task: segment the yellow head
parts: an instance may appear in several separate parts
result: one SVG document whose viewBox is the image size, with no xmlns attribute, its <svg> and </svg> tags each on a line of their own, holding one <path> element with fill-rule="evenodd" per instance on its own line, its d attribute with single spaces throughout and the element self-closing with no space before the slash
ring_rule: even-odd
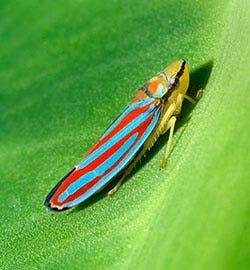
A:
<svg viewBox="0 0 250 270">
<path fill-rule="evenodd" d="M 148 95 L 154 98 L 160 98 L 169 97 L 174 98 L 179 94 L 185 94 L 188 88 L 189 82 L 189 73 L 187 65 L 185 61 L 183 60 L 178 60 L 170 65 L 157 75 L 147 82 L 144 85 Z"/>
</svg>

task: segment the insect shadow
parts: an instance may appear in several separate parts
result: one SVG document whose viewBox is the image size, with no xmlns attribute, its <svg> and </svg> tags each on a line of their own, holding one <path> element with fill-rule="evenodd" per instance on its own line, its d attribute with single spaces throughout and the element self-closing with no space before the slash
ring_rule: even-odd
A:
<svg viewBox="0 0 250 270">
<path fill-rule="evenodd" d="M 199 88 L 204 90 L 207 84 L 212 71 L 213 65 L 213 60 L 210 60 L 196 69 L 190 73 L 190 83 L 189 88 L 187 94 L 192 97 L 195 97 Z M 150 150 L 146 152 L 146 156 L 137 164 L 130 175 L 125 179 L 123 183 L 127 181 L 139 170 L 144 166 L 165 146 L 169 135 L 167 131 L 167 133 L 159 137 L 155 144 Z M 88 199 L 77 206 L 70 211 L 72 213 L 80 211 L 90 206 L 101 199 L 107 196 L 107 192 L 113 188 L 119 180 L 124 171 L 121 171 L 109 184 L 100 191 L 92 196 Z M 181 114 L 178 117 L 175 128 L 175 132 L 181 127 L 187 124 L 191 116 L 192 111 L 196 105 L 193 105 L 189 102 L 186 99 L 183 103 Z M 173 152 L 175 145 L 172 145 L 172 149 L 171 152 Z M 178 144 L 178 139 L 177 141 L 175 144 Z M 155 168 L 156 170 L 159 168 Z M 116 194 L 113 195 L 116 196 Z"/>
</svg>

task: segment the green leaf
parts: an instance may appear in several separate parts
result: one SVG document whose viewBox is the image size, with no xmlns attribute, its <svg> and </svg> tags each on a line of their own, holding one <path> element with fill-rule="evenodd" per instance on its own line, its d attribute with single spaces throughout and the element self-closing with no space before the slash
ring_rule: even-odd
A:
<svg viewBox="0 0 250 270">
<path fill-rule="evenodd" d="M 250 23 L 249 1 L 126 1 L 85 1 L 0 1 L 0 94 L 1 106 L 0 110 L 1 211 L 0 229 L 2 234 L 0 246 L 1 269 L 250 269 L 249 227 L 250 188 L 249 183 L 249 94 L 250 46 L 249 33 Z M 182 57 L 190 66 L 193 94 L 200 87 L 204 88 L 203 96 L 195 107 L 186 104 L 174 137 L 171 156 L 164 171 L 158 170 L 164 152 L 167 135 L 161 139 L 114 196 L 108 199 L 104 192 L 70 211 L 53 215 L 44 208 L 43 203 L 46 195 L 62 176 L 67 173 L 108 126 L 127 103 L 141 84 L 173 61 Z"/>
</svg>

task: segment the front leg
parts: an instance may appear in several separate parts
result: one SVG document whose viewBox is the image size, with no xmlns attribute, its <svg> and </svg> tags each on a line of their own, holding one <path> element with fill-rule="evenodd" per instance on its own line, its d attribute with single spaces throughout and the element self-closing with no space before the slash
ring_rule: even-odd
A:
<svg viewBox="0 0 250 270">
<path fill-rule="evenodd" d="M 201 88 L 200 90 L 198 90 L 196 95 L 195 99 L 194 99 L 189 96 L 185 94 L 179 94 L 177 97 L 176 105 L 176 109 L 174 113 L 176 115 L 177 115 L 181 112 L 183 100 L 185 99 L 187 100 L 194 105 L 195 105 L 202 95 L 203 91 Z"/>
<path fill-rule="evenodd" d="M 164 116 L 159 126 L 163 126 L 162 131 L 161 129 L 161 134 L 165 133 L 170 129 L 164 157 L 161 163 L 160 168 L 161 169 L 165 168 L 165 166 L 171 150 L 171 146 L 176 120 L 176 116 L 174 115 L 179 115 L 181 111 L 182 107 L 183 99 L 186 99 L 194 105 L 195 105 L 197 101 L 200 97 L 203 91 L 199 90 L 197 93 L 196 98 L 194 99 L 189 96 L 185 94 L 178 94 L 176 103 L 171 105 Z"/>
<path fill-rule="evenodd" d="M 164 169 L 168 158 L 170 153 L 172 140 L 173 135 L 174 131 L 174 129 L 176 121 L 176 117 L 174 116 L 172 116 L 167 123 L 167 125 L 165 131 L 165 132 L 169 129 L 170 129 L 169 134 L 169 135 L 164 156 L 160 166 L 160 169 Z"/>
</svg>

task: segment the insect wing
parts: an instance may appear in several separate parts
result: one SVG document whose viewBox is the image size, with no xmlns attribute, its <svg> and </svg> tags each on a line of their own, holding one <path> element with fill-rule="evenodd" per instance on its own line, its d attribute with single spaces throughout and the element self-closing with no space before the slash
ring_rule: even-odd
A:
<svg viewBox="0 0 250 270">
<path fill-rule="evenodd" d="M 65 210 L 74 206 L 82 202 L 101 189 L 124 168 L 126 167 L 140 149 L 153 130 L 157 123 L 161 113 L 161 106 L 158 106 L 155 98 L 147 98 L 128 105 L 125 109 L 104 133 L 94 146 L 86 154 L 81 162 L 56 185 L 48 195 L 46 199 L 45 204 L 50 210 L 59 211 Z"/>
</svg>

